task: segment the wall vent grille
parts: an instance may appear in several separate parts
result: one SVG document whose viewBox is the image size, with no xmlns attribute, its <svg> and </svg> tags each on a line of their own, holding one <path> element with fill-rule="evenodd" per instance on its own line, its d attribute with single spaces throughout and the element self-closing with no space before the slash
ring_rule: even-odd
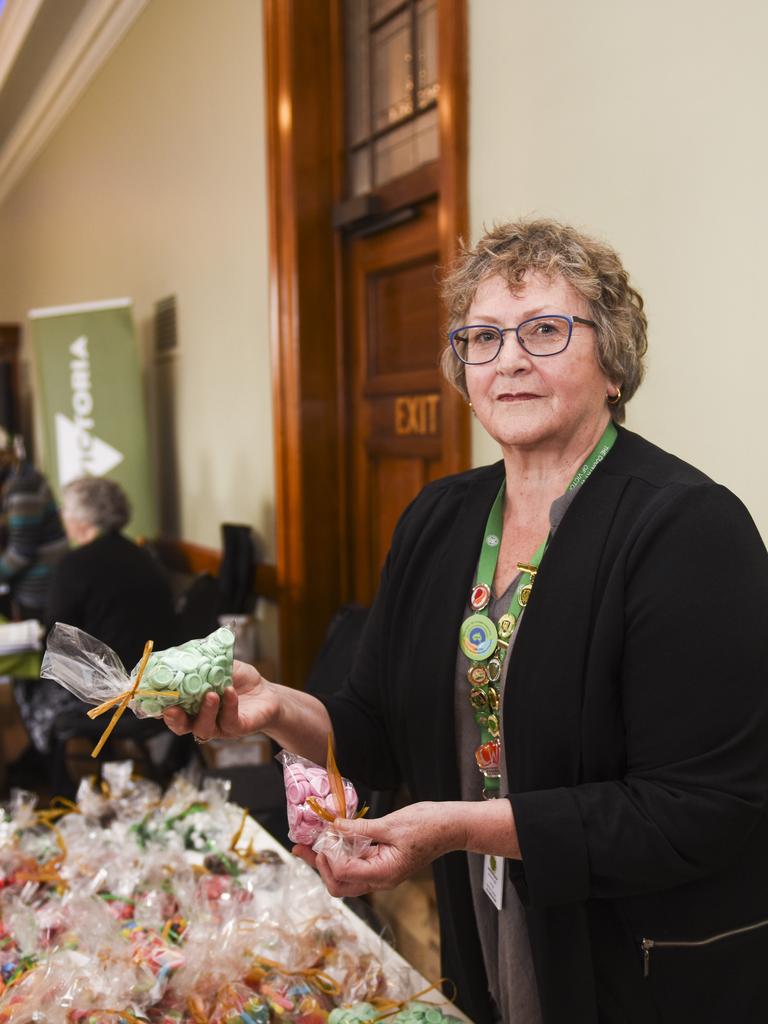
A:
<svg viewBox="0 0 768 1024">
<path fill-rule="evenodd" d="M 176 296 L 169 296 L 158 301 L 155 306 L 155 349 L 157 354 L 163 354 L 174 352 L 178 344 L 177 331 Z"/>
</svg>

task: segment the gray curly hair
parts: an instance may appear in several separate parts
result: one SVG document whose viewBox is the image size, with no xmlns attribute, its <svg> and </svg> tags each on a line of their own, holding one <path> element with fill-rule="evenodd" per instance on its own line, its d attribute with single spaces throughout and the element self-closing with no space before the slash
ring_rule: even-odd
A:
<svg viewBox="0 0 768 1024">
<path fill-rule="evenodd" d="M 550 219 L 532 219 L 496 225 L 471 248 L 464 247 L 444 277 L 441 290 L 448 313 L 450 331 L 462 326 L 479 285 L 487 278 L 499 275 L 516 291 L 527 272 L 537 272 L 549 278 L 562 277 L 589 303 L 591 317 L 597 324 L 597 359 L 603 374 L 621 388 L 621 400 L 608 406 L 614 421 L 624 422 L 626 404 L 636 392 L 644 375 L 643 359 L 647 349 L 647 319 L 643 309 L 643 299 L 633 287 L 616 251 L 607 245 L 569 226 Z M 448 344 L 441 353 L 440 366 L 445 378 L 468 400 L 465 367 Z"/>
<path fill-rule="evenodd" d="M 130 521 L 132 509 L 129 500 L 122 487 L 115 481 L 102 477 L 84 477 L 68 483 L 62 490 L 62 498 L 67 514 L 73 518 L 97 527 L 102 532 L 120 530 Z"/>
</svg>

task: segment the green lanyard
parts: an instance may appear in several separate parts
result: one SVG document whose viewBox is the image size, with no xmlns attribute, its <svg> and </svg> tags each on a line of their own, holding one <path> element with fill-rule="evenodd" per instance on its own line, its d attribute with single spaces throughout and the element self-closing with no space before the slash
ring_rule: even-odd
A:
<svg viewBox="0 0 768 1024">
<path fill-rule="evenodd" d="M 529 563 L 518 563 L 521 576 L 506 613 L 494 624 L 487 611 L 491 601 L 493 580 L 497 565 L 503 525 L 505 483 L 502 483 L 487 520 L 475 581 L 470 597 L 471 615 L 460 625 L 459 646 L 471 663 L 467 676 L 471 688 L 469 698 L 480 730 L 481 742 L 475 753 L 477 765 L 484 777 L 484 796 L 488 798 L 497 795 L 500 785 L 500 695 L 498 687 L 506 654 L 514 630 L 529 599 L 538 569 L 549 541 L 549 535 L 537 549 Z M 584 483 L 610 450 L 618 436 L 615 425 L 610 421 L 598 443 L 575 475 L 567 490 L 573 491 Z"/>
</svg>

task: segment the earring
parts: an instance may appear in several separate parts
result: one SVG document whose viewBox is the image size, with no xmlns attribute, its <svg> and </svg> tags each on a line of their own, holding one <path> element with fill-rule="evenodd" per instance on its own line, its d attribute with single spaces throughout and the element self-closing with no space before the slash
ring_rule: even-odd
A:
<svg viewBox="0 0 768 1024">
<path fill-rule="evenodd" d="M 468 401 L 468 407 L 469 409 L 473 409 L 473 405 L 471 401 Z"/>
<path fill-rule="evenodd" d="M 618 405 L 621 399 L 621 388 L 617 386 L 617 393 L 613 396 L 609 394 L 607 396 L 607 403 L 614 406 Z"/>
</svg>

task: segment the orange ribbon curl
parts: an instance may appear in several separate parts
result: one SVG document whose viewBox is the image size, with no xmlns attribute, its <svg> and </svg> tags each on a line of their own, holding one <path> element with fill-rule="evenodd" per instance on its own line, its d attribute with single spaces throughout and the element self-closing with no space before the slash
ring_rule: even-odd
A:
<svg viewBox="0 0 768 1024">
<path fill-rule="evenodd" d="M 137 690 L 153 648 L 153 641 L 149 640 L 145 645 L 142 658 L 137 673 L 136 678 L 131 688 L 87 712 L 89 718 L 94 719 L 118 703 L 117 709 L 91 754 L 91 758 L 96 758 L 124 713 Z M 178 691 L 165 691 L 165 696 L 178 695 Z M 156 691 L 146 691 L 150 694 Z"/>
</svg>

